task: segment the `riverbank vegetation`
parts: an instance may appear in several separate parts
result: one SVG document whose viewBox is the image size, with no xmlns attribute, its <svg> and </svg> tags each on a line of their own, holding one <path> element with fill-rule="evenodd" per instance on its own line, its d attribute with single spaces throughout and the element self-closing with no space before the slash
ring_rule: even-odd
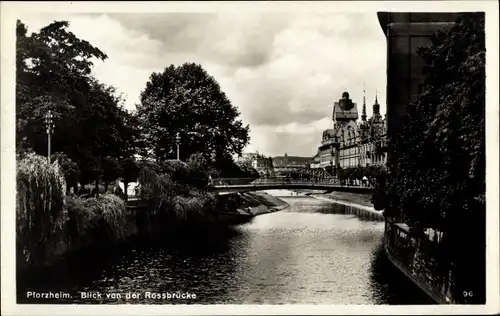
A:
<svg viewBox="0 0 500 316">
<path fill-rule="evenodd" d="M 380 176 L 374 196 L 376 208 L 385 210 L 386 217 L 407 223 L 416 241 L 426 238 L 425 231 L 434 230 L 437 237 L 425 250 L 424 243 L 418 242 L 410 256 L 418 257 L 428 255 L 433 248 L 435 252 L 426 260 L 434 263 L 432 275 L 458 303 L 485 303 L 485 237 L 485 44 L 484 13 L 464 14 L 447 33 L 439 32 L 432 40 L 432 45 L 427 48 L 421 48 L 419 52 L 426 62 L 425 71 L 426 77 L 416 102 L 407 106 L 407 114 L 403 119 L 400 130 L 390 140 L 390 149 L 387 174 Z"/>
<path fill-rule="evenodd" d="M 137 109 L 126 109 L 121 95 L 112 87 L 101 83 L 92 74 L 94 62 L 106 62 L 107 54 L 69 31 L 69 22 L 56 21 L 29 35 L 27 26 L 18 20 L 16 32 L 16 125 L 17 179 L 17 241 L 20 261 L 27 264 L 42 264 L 58 254 L 95 243 L 120 241 L 134 234 L 194 223 L 204 223 L 212 220 L 211 214 L 223 207 L 227 212 L 237 207 L 238 203 L 221 204 L 214 195 L 207 192 L 209 177 L 258 177 L 256 170 L 248 164 L 238 163 L 233 160 L 249 142 L 249 128 L 239 120 L 239 112 L 226 96 L 215 79 L 199 65 L 191 63 L 167 66 L 162 73 L 152 73 L 141 95 Z M 53 115 L 53 133 L 51 137 L 51 164 L 47 160 L 48 150 L 45 117 L 49 110 Z M 127 204 L 128 183 L 139 182 L 137 200 Z M 124 183 L 123 191 L 117 185 L 118 179 Z"/>
<path fill-rule="evenodd" d="M 368 207 L 373 207 L 373 205 L 371 201 L 372 197 L 372 195 L 371 194 L 359 193 L 345 192 L 339 191 L 333 191 L 335 192 L 324 194 L 328 197 L 330 197 L 335 200 L 351 203 Z"/>
<path fill-rule="evenodd" d="M 31 265 L 42 264 L 71 248 L 76 248 L 88 245 L 97 234 L 96 228 L 108 236 L 101 241 L 115 241 L 125 238 L 130 232 L 125 210 L 125 204 L 119 197 L 107 194 L 94 198 L 81 198 L 76 196 L 66 195 L 66 183 L 58 161 L 49 163 L 46 158 L 33 154 L 29 154 L 19 161 L 17 167 L 17 195 L 16 204 L 18 260 L 24 264 Z"/>
<path fill-rule="evenodd" d="M 186 163 L 172 160 L 161 163 L 149 163 L 140 170 L 138 176 L 139 187 L 136 200 L 127 206 L 121 197 L 109 193 L 87 197 L 66 193 L 66 181 L 58 160 L 50 162 L 44 157 L 31 153 L 21 158 L 17 166 L 17 205 L 16 209 L 18 262 L 19 268 L 49 264 L 67 252 L 98 244 L 102 246 L 124 241 L 133 236 L 150 235 L 173 232 L 182 228 L 205 227 L 217 224 L 217 215 L 222 212 L 235 212 L 239 207 L 248 206 L 255 207 L 261 200 L 255 201 L 248 197 L 243 197 L 236 194 L 219 197 L 207 192 L 207 176 L 198 160 L 193 158 Z"/>
<path fill-rule="evenodd" d="M 27 26 L 18 20 L 16 44 L 16 150 L 19 155 L 32 152 L 41 155 L 47 155 L 47 137 L 44 119 L 49 110 L 53 115 L 54 132 L 51 137 L 52 160 L 57 158 L 65 176 L 68 192 L 94 194 L 105 193 L 118 178 L 126 184 L 136 181 L 144 160 L 158 162 L 176 158 L 178 144 L 180 161 L 186 161 L 194 154 L 201 156 L 211 177 L 258 177 L 258 173 L 251 167 L 237 165 L 232 156 L 239 155 L 249 141 L 249 127 L 239 120 L 239 111 L 228 99 L 215 79 L 200 66 L 189 62 L 179 66 L 170 65 L 159 73 L 152 73 L 142 92 L 137 109 L 124 108 L 124 99 L 113 87 L 102 84 L 92 75 L 94 62 L 106 62 L 108 56 L 98 48 L 69 32 L 69 22 L 56 21 L 29 35 Z M 92 186 L 91 192 L 78 192 Z"/>
</svg>

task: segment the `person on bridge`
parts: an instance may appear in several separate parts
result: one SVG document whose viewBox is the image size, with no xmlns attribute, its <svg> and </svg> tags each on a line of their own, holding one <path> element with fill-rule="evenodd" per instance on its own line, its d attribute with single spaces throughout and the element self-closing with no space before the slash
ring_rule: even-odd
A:
<svg viewBox="0 0 500 316">
<path fill-rule="evenodd" d="M 213 185 L 213 181 L 211 175 L 208 175 L 208 178 L 209 182 L 208 180 L 209 184 L 208 182 L 209 186 L 211 186 Z"/>
</svg>

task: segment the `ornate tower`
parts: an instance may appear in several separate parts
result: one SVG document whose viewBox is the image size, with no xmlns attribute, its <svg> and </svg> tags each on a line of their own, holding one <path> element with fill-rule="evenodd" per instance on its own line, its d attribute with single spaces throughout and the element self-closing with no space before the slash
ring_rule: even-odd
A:
<svg viewBox="0 0 500 316">
<path fill-rule="evenodd" d="M 362 113 L 361 118 L 363 122 L 366 122 L 367 115 L 366 114 L 366 102 L 365 91 L 363 88 L 363 102 Z"/>
<path fill-rule="evenodd" d="M 362 120 L 359 127 L 360 129 L 360 137 L 362 140 L 367 138 L 369 133 L 369 128 L 367 120 L 366 109 L 366 100 L 365 91 L 363 88 L 363 102 L 362 113 L 361 118 Z"/>
<path fill-rule="evenodd" d="M 385 123 L 380 113 L 380 105 L 378 102 L 378 95 L 376 91 L 375 102 L 373 105 L 373 115 L 371 119 L 371 131 L 370 133 L 372 137 L 376 138 L 378 137 L 383 133 L 384 129 L 384 125 Z"/>
<path fill-rule="evenodd" d="M 381 117 L 380 112 L 380 105 L 378 103 L 378 91 L 376 91 L 375 102 L 373 105 L 373 116 L 379 118 L 377 117 Z"/>
<path fill-rule="evenodd" d="M 343 92 L 342 97 L 339 101 L 334 103 L 333 109 L 333 113 L 334 129 L 336 129 L 341 126 L 347 125 L 349 122 L 353 121 L 355 122 L 358 118 L 358 113 L 357 104 L 350 99 L 348 92 Z"/>
</svg>

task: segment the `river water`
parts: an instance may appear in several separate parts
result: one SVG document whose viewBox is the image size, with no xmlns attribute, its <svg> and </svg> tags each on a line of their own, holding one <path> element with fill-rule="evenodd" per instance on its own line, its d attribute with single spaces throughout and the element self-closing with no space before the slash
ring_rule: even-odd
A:
<svg viewBox="0 0 500 316">
<path fill-rule="evenodd" d="M 274 195 L 286 195 L 282 198 L 291 205 L 288 209 L 256 217 L 251 223 L 223 231 L 203 233 L 154 242 L 148 241 L 138 241 L 110 249 L 82 252 L 55 266 L 51 270 L 28 277 L 18 277 L 18 303 L 127 303 L 150 304 L 390 304 L 428 304 L 432 302 L 398 271 L 386 258 L 382 248 L 383 222 L 363 218 L 359 215 L 345 214 L 345 207 L 305 196 L 290 196 L 290 192 L 274 191 Z M 69 296 L 65 299 L 26 298 L 28 291 L 40 293 L 58 293 Z M 179 298 L 182 292 L 184 299 Z"/>
</svg>

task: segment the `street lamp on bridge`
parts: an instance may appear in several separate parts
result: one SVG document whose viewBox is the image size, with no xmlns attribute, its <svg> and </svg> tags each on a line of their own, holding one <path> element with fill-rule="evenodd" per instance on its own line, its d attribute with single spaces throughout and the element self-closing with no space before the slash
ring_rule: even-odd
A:
<svg viewBox="0 0 500 316">
<path fill-rule="evenodd" d="M 50 164 L 51 146 L 51 135 L 53 134 L 55 125 L 53 119 L 54 117 L 50 109 L 45 116 L 44 122 L 46 126 L 46 132 L 48 136 L 48 161 Z"/>
</svg>

